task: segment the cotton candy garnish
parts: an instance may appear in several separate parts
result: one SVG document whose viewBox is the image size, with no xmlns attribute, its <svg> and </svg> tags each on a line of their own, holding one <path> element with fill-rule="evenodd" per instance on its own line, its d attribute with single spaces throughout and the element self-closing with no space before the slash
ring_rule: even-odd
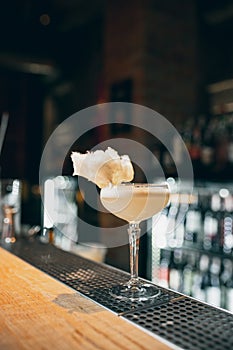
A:
<svg viewBox="0 0 233 350">
<path fill-rule="evenodd" d="M 86 178 L 96 184 L 99 188 L 103 188 L 112 185 L 117 185 L 123 182 L 129 182 L 133 180 L 134 174 L 134 170 L 132 164 L 128 155 L 119 156 L 118 152 L 110 147 L 108 147 L 105 151 L 101 150 L 91 151 L 87 151 L 86 153 L 72 152 L 71 157 L 73 164 L 73 168 L 74 170 L 73 175 L 78 175 Z"/>
</svg>

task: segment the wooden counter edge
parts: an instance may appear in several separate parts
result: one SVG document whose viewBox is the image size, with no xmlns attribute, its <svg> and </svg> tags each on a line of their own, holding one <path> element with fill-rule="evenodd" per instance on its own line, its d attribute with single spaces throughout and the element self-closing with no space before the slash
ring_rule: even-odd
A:
<svg viewBox="0 0 233 350">
<path fill-rule="evenodd" d="M 0 297 L 0 306 L 1 310 L 0 317 L 0 349 L 9 350 L 30 349 L 50 349 L 54 347 L 58 349 L 76 349 L 89 350 L 100 349 L 107 350 L 132 349 L 145 350 L 150 349 L 165 350 L 172 349 L 167 344 L 159 340 L 118 316 L 90 300 L 46 274 L 0 247 L 0 258 L 1 262 L 0 273 L 1 290 Z"/>
</svg>

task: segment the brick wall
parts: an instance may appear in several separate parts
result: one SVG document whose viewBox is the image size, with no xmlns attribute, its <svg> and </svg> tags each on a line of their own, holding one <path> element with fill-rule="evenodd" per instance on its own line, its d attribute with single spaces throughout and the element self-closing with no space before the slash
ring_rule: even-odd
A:
<svg viewBox="0 0 233 350">
<path fill-rule="evenodd" d="M 105 29 L 104 54 L 105 97 L 109 100 L 109 92 L 112 83 L 129 78 L 133 78 L 133 102 L 147 106 L 159 112 L 175 123 L 194 115 L 197 109 L 198 63 L 196 11 L 194 0 L 187 1 L 181 0 L 174 1 L 170 0 L 161 1 L 155 0 L 147 0 L 143 1 L 137 0 L 120 0 L 107 2 Z"/>
<path fill-rule="evenodd" d="M 144 54 L 145 34 L 144 8 L 140 0 L 114 1 L 107 2 L 105 21 L 104 59 L 105 95 L 108 100 L 111 84 L 129 78 L 133 78 L 133 99 L 135 102 L 142 103 L 144 99 L 142 95 L 143 91 L 142 87 L 145 76 L 143 58 Z"/>
</svg>

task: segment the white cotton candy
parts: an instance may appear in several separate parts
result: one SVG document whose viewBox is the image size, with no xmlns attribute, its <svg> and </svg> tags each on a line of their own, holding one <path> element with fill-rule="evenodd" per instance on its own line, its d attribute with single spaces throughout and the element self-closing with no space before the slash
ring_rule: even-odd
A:
<svg viewBox="0 0 233 350">
<path fill-rule="evenodd" d="M 76 152 L 72 152 L 71 157 L 73 164 L 73 168 L 74 170 L 73 175 L 78 175 L 84 177 L 93 182 L 99 187 L 102 188 L 106 187 L 110 185 L 117 185 L 123 182 L 129 182 L 133 180 L 134 174 L 134 170 L 132 164 L 128 155 L 119 156 L 118 152 L 113 149 L 108 147 L 105 151 L 99 150 L 92 152 L 88 151 L 87 153 L 83 154 Z"/>
</svg>

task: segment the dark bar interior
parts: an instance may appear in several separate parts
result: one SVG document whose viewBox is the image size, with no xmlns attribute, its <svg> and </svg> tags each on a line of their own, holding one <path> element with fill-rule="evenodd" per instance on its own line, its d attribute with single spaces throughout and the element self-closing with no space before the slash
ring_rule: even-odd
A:
<svg viewBox="0 0 233 350">
<path fill-rule="evenodd" d="M 158 175 L 153 160 L 155 156 L 166 179 L 175 182 L 179 176 L 176 161 L 169 152 L 167 147 L 147 128 L 142 115 L 139 124 L 131 114 L 127 123 L 120 111 L 116 111 L 117 122 L 106 122 L 100 105 L 120 102 L 143 106 L 160 114 L 175 128 L 182 139 L 191 161 L 193 173 L 193 200 L 189 202 L 171 202 L 163 211 L 159 222 L 162 232 L 155 230 L 151 218 L 141 224 L 145 233 L 140 238 L 139 263 L 139 276 L 175 293 L 179 293 L 228 312 L 233 313 L 233 40 L 233 0 L 164 0 L 120 0 L 116 1 L 96 0 L 92 1 L 76 0 L 65 1 L 59 0 L 10 0 L 0 4 L 0 112 L 2 127 L 4 116 L 8 116 L 7 125 L 0 154 L 0 179 L 19 179 L 22 186 L 20 221 L 20 229 L 16 226 L 17 240 L 33 237 L 40 238 L 46 233 L 49 244 L 54 243 L 69 251 L 70 247 L 67 241 L 62 242 L 62 234 L 52 230 L 44 224 L 43 192 L 40 181 L 40 170 L 42 155 L 51 136 L 69 118 L 80 112 L 80 129 L 87 120 L 82 112 L 93 106 L 99 106 L 98 112 L 89 123 L 94 126 L 84 132 L 74 141 L 66 129 L 60 137 L 60 144 L 71 145 L 64 159 L 54 155 L 50 175 L 72 180 L 66 188 L 70 205 L 74 202 L 77 207 L 77 221 L 73 223 L 66 205 L 62 202 L 58 208 L 60 215 L 67 215 L 67 225 L 78 253 L 79 243 L 93 241 L 85 225 L 96 227 L 97 243 L 106 243 L 108 239 L 104 232 L 109 228 L 121 226 L 122 220 L 99 209 L 99 189 L 94 186 L 85 187 L 85 180 L 74 178 L 70 151 L 84 152 L 121 141 L 125 154 L 133 152 L 134 142 L 144 147 L 153 157 L 149 159 L 138 153 L 139 163 L 133 162 L 136 182 L 155 182 Z M 123 274 L 129 272 L 129 246 L 127 236 L 123 244 L 105 245 L 101 262 L 121 270 Z M 174 153 L 178 160 L 182 153 L 174 140 Z M 60 161 L 63 173 L 57 175 L 53 170 Z M 175 226 L 172 231 L 165 231 L 168 223 Z M 119 238 L 125 234 L 125 228 L 119 228 Z M 8 211 L 7 215 L 8 224 L 14 215 Z M 124 147 L 124 140 L 130 140 L 129 146 Z M 15 247 L 14 254 L 21 256 Z"/>
</svg>

